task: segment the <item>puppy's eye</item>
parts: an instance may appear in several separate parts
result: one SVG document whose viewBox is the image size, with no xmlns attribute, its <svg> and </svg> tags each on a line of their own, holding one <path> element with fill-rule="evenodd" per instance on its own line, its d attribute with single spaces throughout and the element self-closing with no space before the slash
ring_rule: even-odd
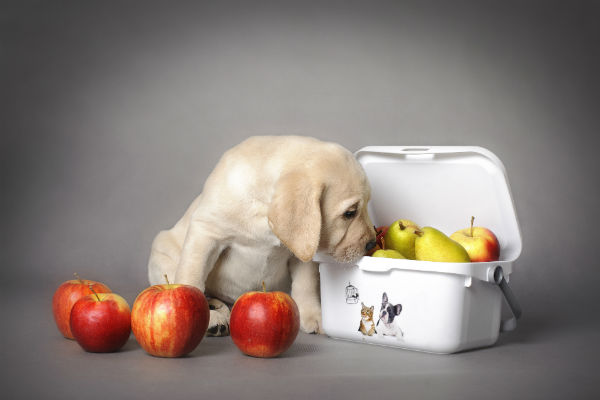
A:
<svg viewBox="0 0 600 400">
<path fill-rule="evenodd" d="M 357 213 L 357 210 L 347 210 L 343 215 L 345 219 L 351 219 L 355 217 Z"/>
</svg>

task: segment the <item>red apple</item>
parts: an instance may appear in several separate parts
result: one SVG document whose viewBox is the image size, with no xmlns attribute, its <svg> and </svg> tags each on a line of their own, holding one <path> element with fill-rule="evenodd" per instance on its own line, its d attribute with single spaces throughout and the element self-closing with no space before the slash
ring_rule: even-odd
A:
<svg viewBox="0 0 600 400">
<path fill-rule="evenodd" d="M 495 234 L 490 230 L 484 227 L 473 227 L 474 217 L 471 217 L 471 226 L 453 233 L 450 238 L 461 244 L 467 252 L 472 262 L 483 262 L 496 261 L 499 259 L 500 247 L 499 242 Z"/>
<path fill-rule="evenodd" d="M 89 352 L 113 352 L 121 348 L 128 340 L 131 330 L 131 314 L 129 305 L 124 298 L 114 293 L 95 293 L 81 298 L 73 305 L 70 317 L 70 325 L 73 336 L 83 349 Z"/>
<path fill-rule="evenodd" d="M 197 288 L 189 285 L 170 283 L 151 286 L 140 293 L 134 302 L 132 312 L 132 330 L 139 344 L 145 351 L 154 356 L 165 357 L 179 357 L 189 353 L 195 349 L 204 336 L 208 327 L 210 312 L 207 300 L 202 292 Z"/>
<path fill-rule="evenodd" d="M 53 314 L 57 327 L 60 332 L 65 338 L 74 339 L 73 335 L 70 328 L 70 315 L 72 307 L 79 299 L 93 293 L 89 286 L 91 285 L 93 289 L 97 293 L 110 293 L 111 291 L 107 286 L 101 283 L 90 280 L 82 280 L 76 273 L 77 279 L 67 281 L 60 285 L 54 294 L 52 302 Z"/>
<path fill-rule="evenodd" d="M 263 282 L 263 292 L 255 291 L 245 293 L 237 299 L 232 309 L 230 319 L 230 333 L 233 341 L 244 354 L 255 357 L 276 357 L 288 349 L 294 341 L 299 331 L 300 321 L 298 308 L 294 300 L 287 294 L 279 291 L 266 292 Z"/>
</svg>

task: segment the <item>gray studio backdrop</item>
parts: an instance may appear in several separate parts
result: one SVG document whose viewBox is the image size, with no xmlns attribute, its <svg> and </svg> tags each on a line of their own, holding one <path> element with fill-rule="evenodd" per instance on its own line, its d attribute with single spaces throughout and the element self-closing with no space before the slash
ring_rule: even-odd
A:
<svg viewBox="0 0 600 400">
<path fill-rule="evenodd" d="M 597 263 L 598 227 L 599 39 L 598 2 L 399 1 L 395 2 L 197 2 L 193 3 L 73 2 L 4 2 L 1 21 L 2 247 L 1 293 L 27 289 L 47 296 L 74 273 L 103 281 L 130 301 L 147 285 L 146 264 L 152 239 L 157 232 L 174 224 L 197 193 L 223 151 L 253 134 L 303 134 L 338 142 L 354 152 L 365 145 L 480 145 L 493 151 L 505 162 L 522 231 L 523 250 L 511 282 L 525 309 L 524 320 L 549 332 L 554 325 L 583 322 L 598 309 L 600 274 Z"/>
</svg>

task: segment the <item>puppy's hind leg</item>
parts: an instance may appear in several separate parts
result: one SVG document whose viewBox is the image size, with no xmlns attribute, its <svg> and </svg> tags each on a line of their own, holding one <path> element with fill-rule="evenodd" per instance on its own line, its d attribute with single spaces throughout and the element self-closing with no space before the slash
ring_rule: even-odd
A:
<svg viewBox="0 0 600 400">
<path fill-rule="evenodd" d="M 175 282 L 195 286 L 204 292 L 205 288 L 206 280 L 223 250 L 227 247 L 224 241 L 219 239 L 221 235 L 217 234 L 204 224 L 198 221 L 192 220 L 189 227 L 183 244 L 179 261 L 176 269 Z"/>
<path fill-rule="evenodd" d="M 167 275 L 168 279 L 172 281 L 175 277 L 178 261 L 178 255 L 181 251 L 180 248 L 177 244 L 169 231 L 161 231 L 156 237 L 153 242 L 150 256 L 148 264 L 148 278 L 151 285 L 163 284 L 166 283 L 164 275 Z"/>
<path fill-rule="evenodd" d="M 209 336 L 229 336 L 229 327 L 230 311 L 228 306 L 223 302 L 215 298 L 208 299 L 210 311 L 210 320 L 206 335 Z"/>
</svg>

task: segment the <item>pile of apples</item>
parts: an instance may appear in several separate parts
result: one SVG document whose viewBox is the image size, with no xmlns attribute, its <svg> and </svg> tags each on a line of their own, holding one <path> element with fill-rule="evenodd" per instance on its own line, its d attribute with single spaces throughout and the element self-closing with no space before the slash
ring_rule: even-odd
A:
<svg viewBox="0 0 600 400">
<path fill-rule="evenodd" d="M 149 286 L 137 296 L 131 309 L 124 298 L 114 293 L 103 283 L 82 279 L 75 273 L 76 278 L 60 285 L 54 294 L 52 302 L 54 318 L 58 329 L 65 338 L 75 339 L 84 350 L 90 352 L 115 352 L 125 345 L 132 331 L 139 345 L 149 354 L 158 357 L 180 357 L 190 353 L 197 347 L 206 333 L 210 317 L 210 309 L 203 292 L 194 286 L 170 283 L 165 275 L 166 284 Z M 281 292 L 267 292 L 263 282 L 263 292 L 248 292 L 239 297 L 231 311 L 230 330 L 233 341 L 244 354 L 259 357 L 275 357 L 289 348 L 298 334 L 300 322 L 297 305 L 288 294 Z"/>
<path fill-rule="evenodd" d="M 381 257 L 441 262 L 483 262 L 498 261 L 500 253 L 500 245 L 496 236 L 489 228 L 472 226 L 475 218 L 471 217 L 470 227 L 458 230 L 448 236 L 439 230 L 432 227 L 420 227 L 413 221 L 406 219 L 400 219 L 388 226 L 383 226 L 376 228 L 377 236 L 377 245 L 370 256 Z"/>
<path fill-rule="evenodd" d="M 141 347 L 151 355 L 166 357 L 178 357 L 193 351 L 205 335 L 209 320 L 209 307 L 203 292 L 192 286 L 166 283 L 149 287 L 137 296 L 132 309 L 124 298 L 112 292 L 109 287 L 102 283 L 90 280 L 83 280 L 76 275 L 76 279 L 67 281 L 60 285 L 53 297 L 53 314 L 57 327 L 65 338 L 76 340 L 84 350 L 91 352 L 113 352 L 119 350 L 127 341 L 132 330 Z"/>
</svg>

